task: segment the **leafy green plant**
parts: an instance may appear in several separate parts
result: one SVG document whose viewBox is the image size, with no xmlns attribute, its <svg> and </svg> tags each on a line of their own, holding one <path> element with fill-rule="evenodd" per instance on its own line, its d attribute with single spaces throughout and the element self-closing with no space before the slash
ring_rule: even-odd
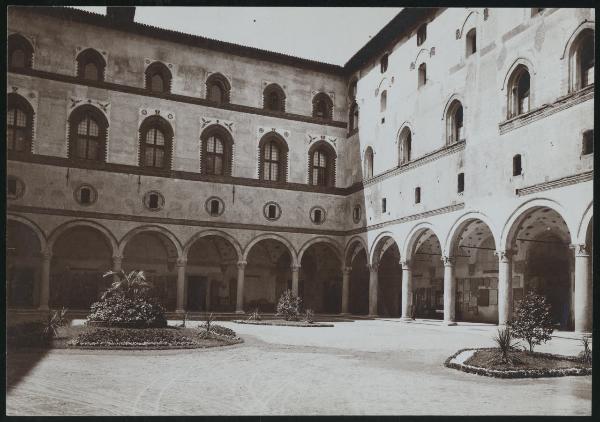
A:
<svg viewBox="0 0 600 422">
<path fill-rule="evenodd" d="M 58 337 L 58 328 L 64 326 L 66 322 L 65 316 L 67 312 L 67 309 L 63 307 L 60 311 L 56 310 L 49 312 L 47 319 L 45 322 L 43 332 L 42 330 L 42 335 L 48 338 Z"/>
<path fill-rule="evenodd" d="M 584 349 L 579 355 L 580 361 L 583 363 L 590 364 L 591 366 L 592 360 L 592 351 L 590 347 L 590 337 L 585 335 L 583 335 L 581 341 Z"/>
<path fill-rule="evenodd" d="M 201 330 L 204 329 L 204 331 L 201 331 L 200 336 L 202 338 L 211 338 L 212 336 L 212 332 L 214 324 L 212 324 L 214 320 L 213 314 L 211 312 L 206 318 L 205 322 L 200 326 L 199 327 Z"/>
<path fill-rule="evenodd" d="M 490 363 L 516 364 L 521 361 L 510 353 L 516 351 L 519 344 L 513 340 L 513 337 L 509 327 L 506 328 L 498 328 L 496 335 L 492 338 L 498 347 L 498 353 L 494 357 Z"/>
<path fill-rule="evenodd" d="M 290 289 L 287 289 L 282 295 L 279 300 L 277 307 L 277 314 L 283 317 L 287 321 L 297 321 L 300 313 L 301 305 L 301 298 L 294 295 Z"/>
<path fill-rule="evenodd" d="M 529 346 L 529 352 L 533 352 L 534 346 L 544 343 L 551 339 L 551 333 L 553 332 L 552 319 L 550 313 L 550 306 L 544 297 L 533 292 L 529 292 L 522 300 L 519 304 L 515 312 L 514 320 L 508 323 L 511 329 L 515 338 L 520 338 L 526 341 Z"/>
<path fill-rule="evenodd" d="M 262 318 L 259 311 L 258 307 L 256 307 L 254 311 L 251 313 L 247 319 L 250 320 L 260 321 Z"/>
<path fill-rule="evenodd" d="M 304 320 L 304 321 L 310 324 L 314 323 L 314 312 L 312 309 L 308 309 L 305 311 Z"/>
<path fill-rule="evenodd" d="M 122 270 L 117 272 L 113 271 L 107 271 L 102 277 L 115 277 L 116 279 L 106 291 L 102 294 L 102 299 L 114 294 L 121 294 L 127 298 L 131 298 L 135 297 L 144 296 L 149 292 L 152 287 L 152 284 L 146 281 L 144 272 L 140 270 L 134 270 L 127 273 Z"/>
</svg>

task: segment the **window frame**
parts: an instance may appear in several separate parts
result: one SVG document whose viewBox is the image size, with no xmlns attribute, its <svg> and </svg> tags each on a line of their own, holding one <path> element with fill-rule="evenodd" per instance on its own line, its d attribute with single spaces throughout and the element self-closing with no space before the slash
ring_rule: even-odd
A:
<svg viewBox="0 0 600 422">
<path fill-rule="evenodd" d="M 6 133 L 5 146 L 7 152 L 18 154 L 31 154 L 33 143 L 33 129 L 35 112 L 30 103 L 21 95 L 14 93 L 7 94 L 6 115 L 6 126 L 7 132 L 10 127 L 13 127 L 13 134 L 12 139 L 13 147 L 9 150 L 9 138 L 8 133 Z M 14 124 L 18 119 L 18 110 L 25 115 L 25 127 L 17 126 L 9 124 L 8 113 L 11 109 L 15 109 L 13 120 Z M 19 130 L 24 132 L 23 145 L 23 150 L 16 150 L 15 148 Z"/>
<path fill-rule="evenodd" d="M 464 107 L 461 101 L 457 99 L 453 99 L 448 107 L 447 112 L 445 117 L 446 121 L 446 145 L 452 145 L 459 142 L 463 141 L 465 138 L 464 111 Z M 460 109 L 461 114 L 460 125 L 458 127 L 458 122 L 457 115 Z"/>
<path fill-rule="evenodd" d="M 427 67 L 425 62 L 424 62 L 419 65 L 418 70 L 418 88 L 420 88 L 426 85 L 427 83 Z"/>
<path fill-rule="evenodd" d="M 511 73 L 508 83 L 507 90 L 508 97 L 507 118 L 510 119 L 529 113 L 532 109 L 532 103 L 531 99 L 532 91 L 532 79 L 528 67 L 523 64 L 518 64 Z M 527 91 L 527 110 L 524 110 L 523 103 L 525 96 L 520 91 L 521 89 L 520 84 L 521 80 L 526 74 L 529 79 L 529 87 Z"/>
<path fill-rule="evenodd" d="M 416 40 L 417 46 L 421 46 L 426 41 L 427 37 L 427 23 L 422 23 L 418 28 L 416 34 Z"/>
<path fill-rule="evenodd" d="M 77 77 L 83 80 L 90 81 L 103 82 L 105 78 L 106 61 L 98 51 L 92 48 L 87 48 L 89 49 L 84 50 L 78 54 L 76 59 L 77 63 Z M 96 66 L 97 74 L 97 78 L 95 79 L 87 78 L 85 74 L 87 64 L 93 64 Z"/>
<path fill-rule="evenodd" d="M 477 53 L 477 33 L 476 28 L 471 28 L 467 33 L 465 37 L 466 57 L 469 57 Z"/>
<path fill-rule="evenodd" d="M 162 94 L 166 94 L 171 93 L 172 78 L 172 74 L 168 67 L 164 63 L 156 61 L 150 64 L 149 64 L 145 71 L 145 89 L 153 93 Z M 159 75 L 161 77 L 163 86 L 162 85 L 162 90 L 155 90 L 153 84 L 152 79 L 155 75 Z"/>
<path fill-rule="evenodd" d="M 230 177 L 232 174 L 232 165 L 233 147 L 234 141 L 231 135 L 225 128 L 218 124 L 214 124 L 206 128 L 202 133 L 200 137 L 201 142 L 200 165 L 201 174 L 219 177 Z M 208 145 L 212 137 L 216 137 L 222 142 L 223 152 L 220 154 L 213 152 L 208 152 Z M 214 172 L 209 172 L 209 160 L 213 158 L 213 169 L 215 168 L 214 164 L 214 160 L 217 155 L 221 155 L 222 163 L 222 171 L 219 175 Z"/>
<path fill-rule="evenodd" d="M 220 105 L 226 104 L 230 104 L 231 85 L 229 81 L 225 76 L 220 73 L 213 73 L 208 76 L 205 83 L 206 89 L 206 93 L 205 98 L 208 100 Z M 221 91 L 221 101 L 214 101 L 211 97 L 211 86 L 218 86 Z"/>
<path fill-rule="evenodd" d="M 68 158 L 73 160 L 87 162 L 106 162 L 107 140 L 109 123 L 105 115 L 100 110 L 90 104 L 85 104 L 72 111 L 69 117 Z M 86 156 L 82 157 L 78 156 L 79 147 L 81 135 L 79 133 L 79 126 L 84 120 L 88 121 L 85 138 L 86 150 Z M 87 152 L 89 149 L 90 142 L 97 142 L 96 148 L 98 156 L 95 158 L 89 158 Z M 98 128 L 98 135 L 92 138 L 89 134 L 90 128 L 89 120 L 93 120 Z"/>
<path fill-rule="evenodd" d="M 408 126 L 404 126 L 399 135 L 399 164 L 400 166 L 404 165 L 408 163 L 412 160 L 412 131 Z"/>
<path fill-rule="evenodd" d="M 139 133 L 139 159 L 138 163 L 140 167 L 157 171 L 170 171 L 172 162 L 172 145 L 174 134 L 170 123 L 160 116 L 158 115 L 147 117 L 140 126 Z M 154 129 L 161 131 L 164 139 L 164 144 L 158 148 L 163 151 L 163 165 L 162 167 L 146 165 L 146 150 L 148 147 L 146 140 L 148 132 Z M 157 149 L 156 140 L 156 135 L 154 139 L 153 149 Z M 156 154 L 154 154 L 154 163 L 156 160 Z"/>
<path fill-rule="evenodd" d="M 271 83 L 264 88 L 263 93 L 263 109 L 267 111 L 278 113 L 286 113 L 286 96 L 284 91 L 281 86 L 275 83 Z M 271 100 L 273 95 L 277 95 L 277 107 L 271 107 Z"/>
<path fill-rule="evenodd" d="M 333 147 L 326 142 L 321 140 L 314 143 L 309 149 L 309 174 L 308 176 L 309 184 L 313 186 L 328 187 L 335 187 L 336 171 L 336 163 L 337 155 Z M 325 155 L 325 166 L 315 166 L 314 159 L 314 154 L 318 152 Z M 317 181 L 314 180 L 314 170 L 317 169 Z M 323 176 L 319 175 L 323 172 Z"/>
<path fill-rule="evenodd" d="M 333 102 L 331 98 L 327 93 L 323 92 L 319 92 L 313 97 L 312 104 L 312 114 L 313 118 L 329 121 L 333 120 Z M 318 116 L 321 111 L 323 112 L 323 116 Z M 323 106 L 324 110 L 320 110 Z"/>
<path fill-rule="evenodd" d="M 514 177 L 523 175 L 523 164 L 522 155 L 520 154 L 514 154 L 512 158 L 512 176 Z"/>
<path fill-rule="evenodd" d="M 271 132 L 264 135 L 259 142 L 259 179 L 268 183 L 286 183 L 287 181 L 288 155 L 289 149 L 286 141 L 276 132 Z M 266 148 L 274 144 L 278 149 L 279 156 L 278 160 L 267 160 L 265 157 Z M 265 171 L 267 167 L 271 168 L 271 164 L 275 163 L 278 164 L 277 175 L 276 181 L 266 177 Z"/>
<path fill-rule="evenodd" d="M 13 33 L 7 37 L 7 67 L 9 70 L 30 69 L 33 67 L 33 62 L 34 50 L 31 42 L 22 35 L 17 33 Z M 12 59 L 13 55 L 16 50 L 22 50 L 24 54 L 24 67 L 15 66 Z"/>
</svg>

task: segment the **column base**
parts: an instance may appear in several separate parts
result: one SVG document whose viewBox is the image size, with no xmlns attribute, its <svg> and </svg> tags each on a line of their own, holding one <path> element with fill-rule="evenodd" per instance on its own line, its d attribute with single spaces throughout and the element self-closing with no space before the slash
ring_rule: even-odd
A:
<svg viewBox="0 0 600 422">
<path fill-rule="evenodd" d="M 352 315 L 348 312 L 343 312 L 338 315 L 340 316 L 348 316 Z"/>
<path fill-rule="evenodd" d="M 183 309 L 176 309 L 175 312 L 177 314 L 185 314 L 186 311 Z"/>
<path fill-rule="evenodd" d="M 370 318 L 377 318 L 380 317 L 376 314 L 368 314 L 367 317 Z"/>
<path fill-rule="evenodd" d="M 584 337 L 582 336 L 590 337 L 591 339 L 592 335 L 592 331 L 584 331 L 576 330 L 578 331 L 573 331 L 573 333 L 575 336 L 579 336 Z"/>
<path fill-rule="evenodd" d="M 42 305 L 37 308 L 38 311 L 48 311 L 51 309 L 46 305 Z"/>
<path fill-rule="evenodd" d="M 242 310 L 236 310 L 235 313 L 238 314 L 244 314 L 246 313 Z"/>
<path fill-rule="evenodd" d="M 400 321 L 405 322 L 413 322 L 414 320 L 410 317 L 402 317 L 401 316 Z"/>
<path fill-rule="evenodd" d="M 454 321 L 444 321 L 444 325 L 449 326 L 457 326 L 457 323 Z"/>
</svg>

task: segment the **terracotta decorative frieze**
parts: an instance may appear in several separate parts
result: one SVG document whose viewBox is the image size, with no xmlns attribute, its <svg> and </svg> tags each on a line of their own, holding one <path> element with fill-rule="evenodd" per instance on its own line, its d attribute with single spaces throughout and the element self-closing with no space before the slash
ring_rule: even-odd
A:
<svg viewBox="0 0 600 422">
<path fill-rule="evenodd" d="M 593 170 L 587 172 L 569 176 L 545 182 L 522 188 L 516 190 L 517 196 L 522 196 L 531 194 L 547 190 L 554 189 L 579 183 L 591 180 L 593 179 Z"/>
</svg>

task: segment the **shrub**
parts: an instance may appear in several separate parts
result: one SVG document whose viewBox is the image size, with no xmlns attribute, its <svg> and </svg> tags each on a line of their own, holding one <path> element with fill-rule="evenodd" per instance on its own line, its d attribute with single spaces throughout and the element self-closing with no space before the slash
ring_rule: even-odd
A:
<svg viewBox="0 0 600 422">
<path fill-rule="evenodd" d="M 590 348 L 590 337 L 584 335 L 581 340 L 582 341 L 582 345 L 585 349 L 579 354 L 579 358 L 582 363 L 590 364 L 591 366 L 592 360 L 592 351 Z"/>
<path fill-rule="evenodd" d="M 551 333 L 553 332 L 552 321 L 550 314 L 550 306 L 546 301 L 544 297 L 533 292 L 529 292 L 520 303 L 516 310 L 514 320 L 508 323 L 513 332 L 514 337 L 523 339 L 528 343 L 530 352 L 533 352 L 533 347 L 546 342 L 551 339 Z"/>
<path fill-rule="evenodd" d="M 249 315 L 248 320 L 252 320 L 259 321 L 262 319 L 259 311 L 258 307 Z"/>
<path fill-rule="evenodd" d="M 499 351 L 489 363 L 493 364 L 497 362 L 505 364 L 515 364 L 520 362 L 516 357 L 511 355 L 510 352 L 515 351 L 518 343 L 513 341 L 512 334 L 509 327 L 502 329 L 498 329 L 496 334 L 493 339 L 497 345 Z"/>
<path fill-rule="evenodd" d="M 214 324 L 211 324 L 209 333 L 212 334 L 229 337 L 236 337 L 236 335 L 235 331 L 229 328 L 216 324 L 212 323 Z M 206 338 L 206 335 L 207 331 L 202 331 L 201 335 Z M 198 328 L 206 328 L 204 324 Z"/>
<path fill-rule="evenodd" d="M 291 290 L 287 289 L 282 295 L 279 300 L 277 307 L 277 315 L 283 316 L 286 321 L 292 321 L 298 320 L 299 315 L 301 306 L 301 299 L 293 294 Z"/>
<path fill-rule="evenodd" d="M 148 327 L 165 327 L 167 324 L 164 307 L 154 299 L 142 297 L 129 298 L 119 293 L 115 293 L 91 305 L 91 311 L 87 318 L 88 321 L 95 322 L 103 322 L 116 325 L 123 324 L 130 324 L 135 326 Z"/>
<path fill-rule="evenodd" d="M 52 338 L 58 336 L 58 328 L 64 326 L 66 323 L 65 314 L 66 316 L 67 309 L 63 307 L 60 311 L 50 311 L 48 315 L 47 321 L 45 322 L 43 331 L 43 335 Z"/>
<path fill-rule="evenodd" d="M 147 297 L 153 285 L 146 281 L 143 271 L 120 272 L 108 271 L 103 277 L 114 276 L 118 277 L 103 294 L 101 300 L 92 304 L 90 313 L 87 318 L 89 322 L 102 322 L 117 325 L 129 325 L 137 327 L 163 327 L 167 326 L 164 307 L 154 298 Z"/>
<path fill-rule="evenodd" d="M 314 323 L 314 313 L 312 309 L 308 309 L 305 311 L 304 320 L 305 322 L 310 323 Z"/>
</svg>

